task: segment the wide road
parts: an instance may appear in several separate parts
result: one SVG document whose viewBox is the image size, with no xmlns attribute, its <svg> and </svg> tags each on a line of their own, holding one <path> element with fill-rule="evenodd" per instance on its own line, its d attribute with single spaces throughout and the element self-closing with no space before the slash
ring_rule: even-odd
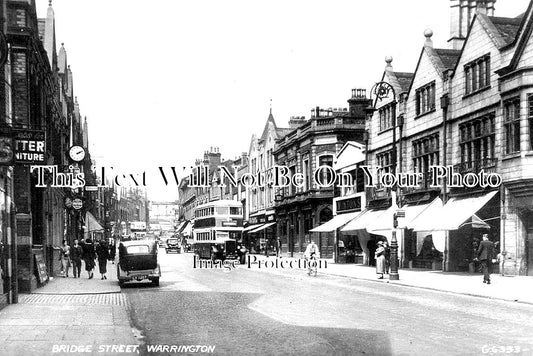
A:
<svg viewBox="0 0 533 356">
<path fill-rule="evenodd" d="M 144 337 L 145 344 L 188 345 L 215 345 L 215 354 L 226 355 L 473 355 L 493 354 L 501 346 L 514 347 L 513 354 L 528 355 L 533 354 L 533 306 L 437 292 L 374 282 L 324 276 L 309 277 L 301 270 L 259 270 L 256 265 L 251 268 L 223 269 L 194 269 L 192 254 L 167 254 L 160 249 L 159 260 L 162 270 L 160 288 L 137 284 L 128 285 L 121 290 L 128 295 L 131 305 L 131 318 Z"/>
</svg>

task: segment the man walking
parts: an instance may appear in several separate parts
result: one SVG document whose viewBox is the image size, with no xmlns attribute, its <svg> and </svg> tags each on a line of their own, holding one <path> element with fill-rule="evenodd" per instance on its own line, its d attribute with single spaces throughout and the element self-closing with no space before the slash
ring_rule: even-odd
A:
<svg viewBox="0 0 533 356">
<path fill-rule="evenodd" d="M 494 248 L 494 244 L 488 238 L 488 234 L 483 234 L 483 240 L 481 241 L 477 251 L 477 257 L 481 264 L 483 271 L 484 276 L 483 283 L 490 284 L 490 276 L 492 264 L 492 259 Z"/>
<path fill-rule="evenodd" d="M 79 244 L 78 239 L 74 240 L 74 244 L 71 249 L 70 253 L 71 259 L 73 266 L 73 270 L 74 278 L 80 278 L 81 268 L 81 261 L 83 252 L 82 248 Z"/>
</svg>

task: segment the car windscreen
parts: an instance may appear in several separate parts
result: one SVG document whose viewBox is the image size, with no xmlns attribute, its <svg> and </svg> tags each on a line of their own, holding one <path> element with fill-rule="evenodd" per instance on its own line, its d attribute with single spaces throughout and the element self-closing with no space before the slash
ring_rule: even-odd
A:
<svg viewBox="0 0 533 356">
<path fill-rule="evenodd" d="M 167 244 L 177 244 L 178 242 L 178 240 L 176 239 L 168 239 L 167 242 Z"/>
<path fill-rule="evenodd" d="M 149 246 L 145 245 L 130 245 L 132 246 L 127 246 L 127 253 L 130 254 L 148 254 L 149 252 Z"/>
</svg>

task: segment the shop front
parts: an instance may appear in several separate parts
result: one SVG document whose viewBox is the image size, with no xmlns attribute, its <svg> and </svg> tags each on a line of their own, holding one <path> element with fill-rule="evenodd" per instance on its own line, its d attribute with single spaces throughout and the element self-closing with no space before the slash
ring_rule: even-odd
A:
<svg viewBox="0 0 533 356">
<path fill-rule="evenodd" d="M 438 263 L 441 262 L 443 271 L 458 272 L 472 272 L 479 271 L 479 265 L 475 260 L 477 256 L 477 249 L 484 233 L 488 234 L 489 238 L 496 246 L 495 256 L 500 250 L 500 213 L 499 196 L 497 190 L 473 195 L 452 197 L 445 205 L 439 206 L 440 199 L 433 202 L 429 208 L 424 211 L 414 220 L 410 224 L 412 231 L 411 239 L 407 239 L 410 243 L 410 252 L 415 255 L 412 259 L 412 267 L 420 267 L 427 268 L 440 269 Z"/>
<path fill-rule="evenodd" d="M 278 254 L 279 244 L 278 240 L 276 237 L 276 221 L 274 211 L 258 214 L 250 216 L 248 224 L 243 230 L 245 235 L 245 244 L 248 250 L 252 253 L 270 255 L 274 255 Z"/>
</svg>

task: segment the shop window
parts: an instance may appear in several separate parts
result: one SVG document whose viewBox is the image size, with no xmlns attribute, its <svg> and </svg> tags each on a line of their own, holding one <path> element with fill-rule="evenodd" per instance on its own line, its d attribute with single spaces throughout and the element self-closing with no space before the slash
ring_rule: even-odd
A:
<svg viewBox="0 0 533 356">
<path fill-rule="evenodd" d="M 509 100 L 504 103 L 505 136 L 506 138 L 506 154 L 508 154 L 520 151 L 520 99 L 516 97 L 515 99 Z"/>
</svg>

